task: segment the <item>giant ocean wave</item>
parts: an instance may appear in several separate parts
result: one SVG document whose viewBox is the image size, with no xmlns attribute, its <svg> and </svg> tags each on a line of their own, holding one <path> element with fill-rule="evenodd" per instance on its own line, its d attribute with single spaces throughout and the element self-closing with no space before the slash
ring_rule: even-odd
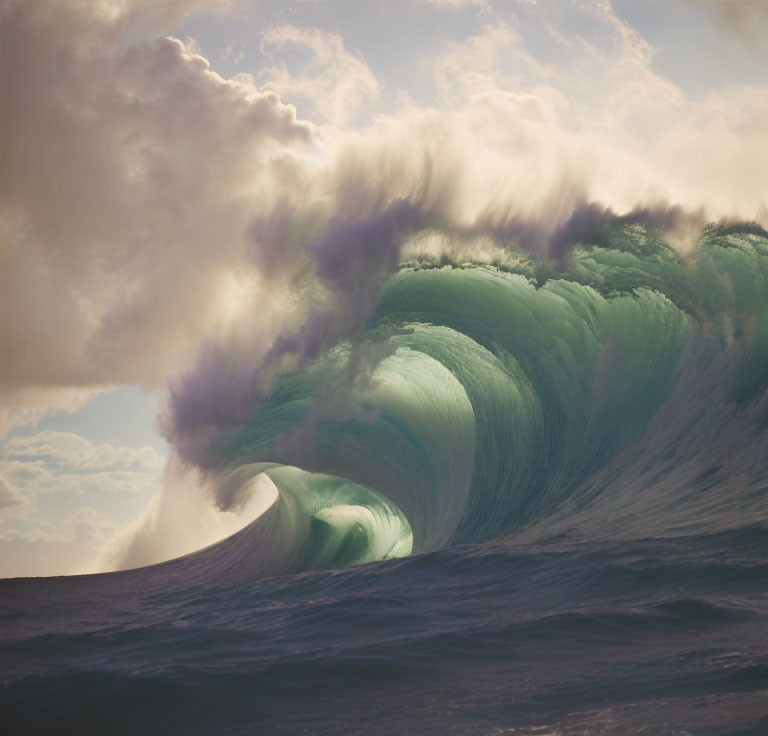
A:
<svg viewBox="0 0 768 736">
<path fill-rule="evenodd" d="M 419 255 L 418 246 L 386 281 L 375 311 L 363 328 L 297 371 L 283 372 L 249 420 L 214 435 L 205 449 L 205 466 L 221 484 L 247 494 L 251 479 L 263 473 L 278 487 L 278 498 L 268 511 L 234 536 L 188 558 L 169 563 L 183 576 L 236 580 L 349 565 L 498 539 L 524 543 L 603 539 L 629 539 L 719 532 L 766 520 L 767 465 L 765 461 L 768 364 L 768 233 L 754 225 L 709 226 L 695 248 L 683 254 L 666 243 L 662 233 L 642 223 L 617 221 L 558 261 L 540 261 L 510 249 L 491 262 Z M 242 503 L 236 490 L 227 503 Z"/>
<path fill-rule="evenodd" d="M 413 243 L 362 329 L 298 368 L 288 366 L 238 422 L 195 436 L 196 457 L 223 509 L 268 509 L 237 532 L 205 549 L 160 564 L 97 575 L 0 581 L 0 729 L 12 733 L 73 733 L 286 734 L 499 734 L 583 736 L 761 736 L 766 733 L 768 525 L 766 431 L 768 427 L 768 234 L 754 226 L 709 227 L 696 248 L 682 256 L 643 223 L 619 222 L 558 261 L 538 261 L 508 250 L 494 263 L 425 255 L 430 250 Z"/>
</svg>

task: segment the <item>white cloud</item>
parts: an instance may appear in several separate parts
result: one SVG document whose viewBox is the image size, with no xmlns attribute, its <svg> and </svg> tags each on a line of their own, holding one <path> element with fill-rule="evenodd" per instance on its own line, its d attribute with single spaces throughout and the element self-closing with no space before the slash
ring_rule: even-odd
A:
<svg viewBox="0 0 768 736">
<path fill-rule="evenodd" d="M 26 503 L 26 499 L 22 493 L 4 478 L 0 477 L 0 508 L 12 507 L 22 505 Z"/>
<path fill-rule="evenodd" d="M 435 63 L 435 83 L 441 98 L 451 110 L 495 98 L 498 114 L 485 133 L 498 139 L 499 131 L 509 131 L 508 142 L 518 141 L 517 151 L 509 144 L 503 153 L 519 155 L 520 161 L 540 159 L 540 179 L 553 180 L 553 175 L 567 176 L 586 196 L 624 210 L 645 200 L 666 200 L 692 209 L 705 208 L 709 217 L 733 216 L 750 219 L 761 209 L 768 183 L 768 86 L 734 85 L 698 96 L 689 96 L 653 69 L 654 50 L 641 36 L 615 15 L 608 2 L 558 4 L 540 1 L 533 14 L 522 12 L 518 21 L 495 23 L 461 42 L 449 44 Z M 557 150 L 563 163 L 550 167 L 547 153 Z M 530 35 L 538 39 L 535 46 L 528 44 Z M 525 129 L 525 120 L 536 124 Z"/>
<path fill-rule="evenodd" d="M 274 93 L 260 91 L 247 76 L 227 81 L 209 69 L 208 62 L 171 37 L 125 46 L 123 33 L 141 18 L 171 16 L 199 3 L 124 2 L 117 4 L 28 0 L 2 4 L 3 55 L 14 63 L 1 66 L 3 173 L 0 183 L 0 236 L 4 248 L 0 287 L 2 329 L 0 418 L 10 423 L 34 419 L 47 404 L 60 403 L 57 397 L 121 382 L 159 386 L 193 353 L 201 337 L 215 330 L 228 310 L 228 289 L 232 272 L 255 268 L 247 253 L 246 223 L 256 198 L 267 204 L 277 181 L 290 188 L 295 160 L 311 141 L 311 126 L 296 121 L 293 107 L 283 105 Z"/>
<path fill-rule="evenodd" d="M 69 513 L 60 518 L 56 524 L 37 518 L 22 517 L 7 521 L 0 531 L 0 577 L 76 574 L 94 572 L 99 553 L 106 540 L 112 537 L 121 524 L 114 519 L 89 507 L 82 507 L 73 513 Z"/>
<path fill-rule="evenodd" d="M 114 534 L 118 526 L 113 519 L 89 507 L 83 507 L 77 511 L 74 517 L 73 541 L 83 544 L 99 547 Z"/>
<path fill-rule="evenodd" d="M 0 477 L 13 484 L 19 493 L 38 499 L 42 496 L 57 494 L 84 495 L 92 494 L 141 493 L 157 481 L 166 459 L 151 447 L 129 447 L 120 445 L 96 444 L 81 436 L 71 433 L 44 431 L 31 436 L 13 438 L 7 441 L 0 451 Z"/>
<path fill-rule="evenodd" d="M 74 387 L 23 385 L 5 385 L 0 379 L 0 442 L 4 439 L 9 429 L 18 426 L 33 425 L 46 417 L 59 411 L 72 412 L 80 408 L 103 391 L 101 387 Z"/>
<path fill-rule="evenodd" d="M 485 0 L 423 0 L 429 5 L 437 6 L 442 9 L 457 9 L 470 6 L 477 6 L 484 9 L 490 9 L 491 7 L 490 3 Z"/>
<path fill-rule="evenodd" d="M 312 59 L 298 72 L 290 72 L 284 63 L 263 69 L 258 77 L 266 89 L 274 89 L 284 100 L 299 101 L 304 100 L 310 102 L 313 115 L 335 126 L 342 126 L 349 122 L 361 109 L 374 103 L 379 95 L 379 83 L 359 53 L 352 53 L 345 49 L 342 39 L 339 35 L 312 28 L 303 28 L 285 24 L 269 27 L 261 38 L 261 51 L 269 57 L 277 50 L 283 50 L 288 46 L 298 46 L 309 50 Z"/>
<path fill-rule="evenodd" d="M 142 506 L 161 487 L 165 458 L 152 447 L 137 447 L 93 442 L 75 433 L 43 431 L 30 436 L 13 437 L 0 446 L 0 555 L 10 555 L 9 559 L 0 559 L 0 576 L 28 574 L 64 574 L 89 569 L 88 560 L 95 560 L 98 551 Z"/>
</svg>

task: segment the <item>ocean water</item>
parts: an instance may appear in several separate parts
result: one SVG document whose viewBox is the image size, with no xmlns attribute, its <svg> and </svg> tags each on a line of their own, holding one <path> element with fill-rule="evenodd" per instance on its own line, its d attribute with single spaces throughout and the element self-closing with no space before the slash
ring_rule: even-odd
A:
<svg viewBox="0 0 768 736">
<path fill-rule="evenodd" d="M 493 263 L 411 255 L 387 281 L 366 327 L 296 371 L 288 367 L 243 420 L 199 435 L 187 421 L 176 448 L 217 480 L 222 508 L 237 508 L 262 472 L 278 488 L 278 498 L 266 513 L 228 539 L 186 557 L 142 569 L 88 576 L 0 581 L 0 733 L 533 734 L 768 734 L 768 233 L 752 225 L 709 227 L 695 250 L 683 257 L 657 233 L 638 222 L 618 221 L 558 264 L 510 252 Z"/>
</svg>

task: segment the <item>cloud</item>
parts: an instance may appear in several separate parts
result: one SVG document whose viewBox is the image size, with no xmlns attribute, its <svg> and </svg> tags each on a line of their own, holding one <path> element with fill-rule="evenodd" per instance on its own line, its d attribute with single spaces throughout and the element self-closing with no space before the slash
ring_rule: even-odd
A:
<svg viewBox="0 0 768 736">
<path fill-rule="evenodd" d="M 74 519 L 73 542 L 100 547 L 105 541 L 113 536 L 116 530 L 116 525 L 113 519 L 89 507 L 83 507 L 76 512 Z"/>
<path fill-rule="evenodd" d="M 27 544 L 32 543 L 43 543 L 48 544 L 58 542 L 67 541 L 65 538 L 52 534 L 41 528 L 36 527 L 25 530 L 11 530 L 0 535 L 0 542 L 19 542 Z"/>
<path fill-rule="evenodd" d="M 379 83 L 360 54 L 347 52 L 340 35 L 311 28 L 304 28 L 283 24 L 270 27 L 263 33 L 260 46 L 262 53 L 271 59 L 273 51 L 284 50 L 286 46 L 303 47 L 309 51 L 311 60 L 299 71 L 290 72 L 284 63 L 260 70 L 259 79 L 265 89 L 275 90 L 283 99 L 309 102 L 314 117 L 336 126 L 345 125 L 363 108 L 372 104 L 377 99 L 380 89 Z"/>
<path fill-rule="evenodd" d="M 485 0 L 423 0 L 428 4 L 443 9 L 455 10 L 472 6 L 476 6 L 484 10 L 491 10 L 491 4 Z M 527 0 L 531 1 L 535 2 L 535 0 Z"/>
<path fill-rule="evenodd" d="M 83 495 L 90 494 L 136 494 L 156 483 L 166 459 L 151 447 L 129 447 L 120 445 L 98 444 L 74 433 L 44 431 L 31 436 L 10 438 L 0 450 L 0 478 L 25 495 L 34 499 L 55 494 Z"/>
<path fill-rule="evenodd" d="M 29 420 L 59 390 L 65 394 L 122 382 L 160 386 L 195 350 L 200 338 L 216 329 L 230 312 L 229 287 L 234 272 L 255 268 L 246 256 L 245 225 L 257 199 L 266 204 L 277 181 L 290 190 L 292 166 L 311 141 L 311 126 L 296 121 L 294 108 L 282 104 L 274 92 L 260 91 L 247 75 L 226 81 L 208 68 L 208 62 L 171 37 L 125 46 L 124 35 L 138 19 L 178 14 L 189 4 L 134 2 L 115 4 L 27 0 L 3 3 L 1 12 L 4 62 L 0 68 L 4 112 L 2 116 L 3 174 L 0 184 L 0 234 L 4 247 L 0 288 L 3 344 L 0 359 L 5 421 Z M 23 393 L 27 413 L 13 407 Z"/>
<path fill-rule="evenodd" d="M 0 441 L 4 438 L 11 427 L 35 424 L 47 416 L 60 411 L 73 412 L 80 408 L 104 390 L 99 387 L 70 387 L 54 386 L 4 385 L 0 379 Z"/>
<path fill-rule="evenodd" d="M 120 525 L 113 519 L 89 507 L 82 507 L 72 514 L 64 515 L 56 524 L 37 518 L 22 517 L 13 520 L 14 528 L 0 529 L 0 577 L 53 575 L 90 573 L 97 571 L 95 564 L 99 551 L 107 540 L 111 539 Z"/>
<path fill-rule="evenodd" d="M 6 480 L 0 476 L 0 508 L 4 508 L 22 505 L 26 503 L 25 497 L 21 494 L 19 490 L 13 486 Z"/>
<path fill-rule="evenodd" d="M 76 571 L 90 571 L 99 550 L 135 515 L 143 500 L 160 490 L 166 459 L 151 447 L 133 447 L 117 444 L 96 443 L 75 433 L 44 431 L 33 435 L 12 437 L 0 447 L 0 558 L 8 554 L 8 559 L 0 559 L 0 577 L 22 574 L 68 574 Z"/>
</svg>

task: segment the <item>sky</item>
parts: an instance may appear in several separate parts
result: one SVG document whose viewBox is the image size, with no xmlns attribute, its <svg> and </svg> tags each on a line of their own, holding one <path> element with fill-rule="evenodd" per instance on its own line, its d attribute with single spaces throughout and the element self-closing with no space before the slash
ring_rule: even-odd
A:
<svg viewBox="0 0 768 736">
<path fill-rule="evenodd" d="M 494 248 L 511 244 L 546 257 L 578 208 L 592 202 L 621 213 L 642 206 L 675 212 L 668 235 L 677 248 L 691 249 L 697 225 L 719 217 L 768 221 L 768 2 L 757 0 L 401 0 L 371 3 L 342 0 L 93 0 L 0 0 L 0 242 L 0 576 L 61 574 L 111 568 L 121 558 L 143 564 L 195 549 L 250 518 L 215 506 L 194 470 L 184 467 L 210 429 L 227 425 L 277 371 L 299 365 L 355 328 L 374 305 L 379 283 L 411 240 L 425 230 Z"/>
</svg>

